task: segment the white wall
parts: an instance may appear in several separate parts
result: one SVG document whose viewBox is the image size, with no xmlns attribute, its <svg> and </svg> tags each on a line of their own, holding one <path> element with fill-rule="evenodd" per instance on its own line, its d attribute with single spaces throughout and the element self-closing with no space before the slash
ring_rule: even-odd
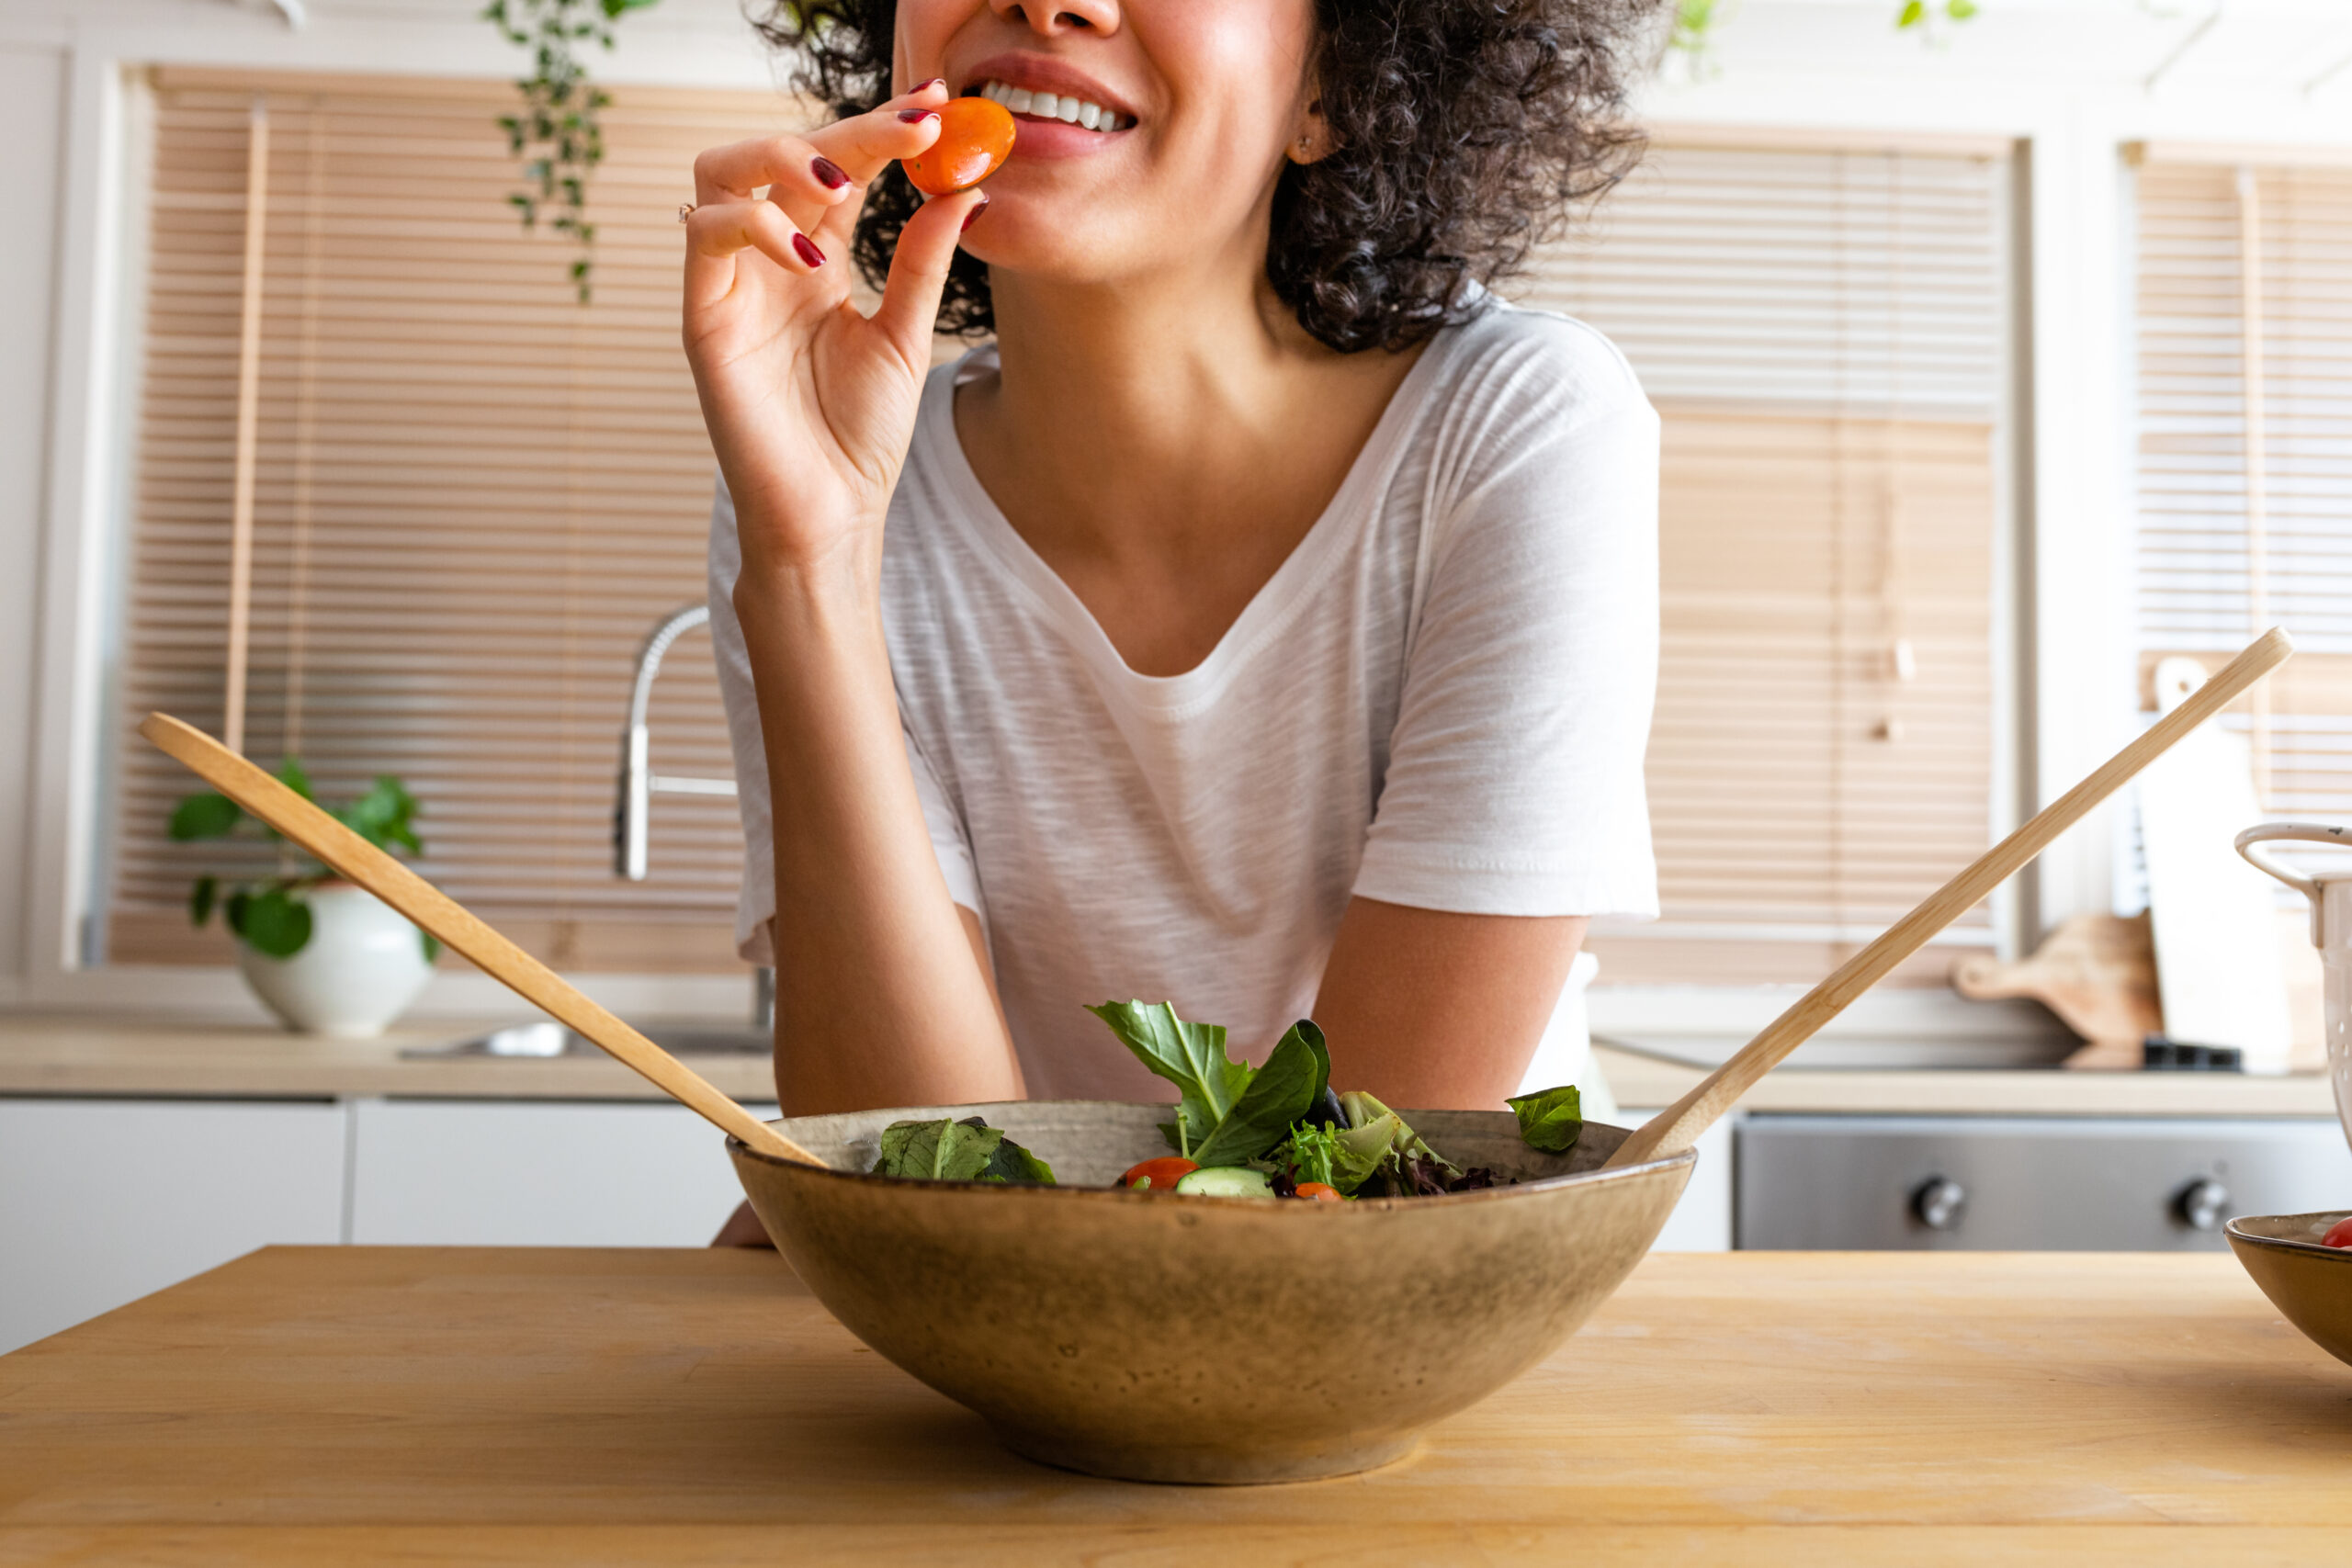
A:
<svg viewBox="0 0 2352 1568">
<path fill-rule="evenodd" d="M 0 203 L 11 238 L 0 250 L 0 738 L 15 743 L 0 747 L 0 998 L 19 971 L 25 942 L 22 889 L 28 881 L 31 750 L 23 741 L 32 734 L 40 511 L 45 487 L 65 75 L 64 57 L 55 49 L 0 45 Z"/>
<path fill-rule="evenodd" d="M 2352 143 L 2351 5 L 2331 0 L 1984 0 L 1984 15 L 1933 41 L 1891 29 L 1894 0 L 1745 0 L 1696 72 L 1677 64 L 1647 97 L 1652 115 L 1680 121 L 1996 133 L 2030 141 L 2035 474 L 2019 545 L 2045 590 L 2023 606 L 2015 655 L 2032 719 L 2021 795 L 2046 800 L 2112 750 L 2132 710 L 2123 474 L 2120 142 L 2143 136 L 2259 143 Z M 111 977 L 104 995 L 57 973 L 66 942 L 56 870 L 76 852 L 63 835 L 91 784 L 62 760 L 75 751 L 71 710 L 92 706 L 96 689 L 61 668 L 65 623 L 90 604 L 81 529 L 104 522 L 104 445 L 112 421 L 92 376 L 91 299 L 103 286 L 107 105 L 120 66 L 158 61 L 508 76 L 518 61 L 475 16 L 479 0 L 310 0 L 308 28 L 292 32 L 262 0 L 9 0 L 0 10 L 0 194 L 10 240 L 0 253 L 0 736 L 37 738 L 0 756 L 0 1000 L 121 1000 L 231 1010 L 251 1007 L 227 976 Z M 622 47 L 604 67 L 609 80 L 744 86 L 770 81 L 771 67 L 731 0 L 666 0 L 624 19 Z M 2108 899 L 2107 837 L 2094 825 L 2062 842 L 2038 874 L 2042 922 Z M 448 1006 L 487 999 L 478 982 L 441 988 Z M 712 1010 L 732 1006 L 737 987 L 702 984 Z"/>
</svg>

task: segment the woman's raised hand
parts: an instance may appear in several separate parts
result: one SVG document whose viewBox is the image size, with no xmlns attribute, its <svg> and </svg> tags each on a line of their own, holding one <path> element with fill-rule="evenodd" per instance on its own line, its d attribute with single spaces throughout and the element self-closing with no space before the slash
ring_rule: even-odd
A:
<svg viewBox="0 0 2352 1568">
<path fill-rule="evenodd" d="M 910 440 L 944 278 L 965 221 L 987 198 L 972 191 L 930 201 L 905 224 L 878 311 L 869 321 L 851 303 L 853 231 L 865 186 L 892 162 L 927 150 L 940 131 L 934 110 L 948 96 L 935 81 L 867 112 L 800 137 L 767 137 L 706 152 L 695 161 L 696 207 L 688 218 L 683 335 L 710 437 L 735 504 L 745 568 L 811 566 L 850 543 L 875 540 Z"/>
</svg>

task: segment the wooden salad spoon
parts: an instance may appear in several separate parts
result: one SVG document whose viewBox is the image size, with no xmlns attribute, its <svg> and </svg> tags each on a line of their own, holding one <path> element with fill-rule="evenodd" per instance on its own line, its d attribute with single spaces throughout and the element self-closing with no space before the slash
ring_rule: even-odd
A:
<svg viewBox="0 0 2352 1568">
<path fill-rule="evenodd" d="M 240 806 L 457 953 L 646 1078 L 663 1092 L 754 1150 L 821 1168 L 823 1162 L 755 1117 L 701 1077 L 386 852 L 249 761 L 177 718 L 153 712 L 140 725 L 140 733 Z"/>
<path fill-rule="evenodd" d="M 824 1163 L 757 1119 L 703 1078 L 397 861 L 247 760 L 176 718 L 156 712 L 141 723 L 140 733 L 248 811 L 684 1105 L 754 1150 L 820 1168 Z M 1679 1100 L 1631 1133 L 1603 1168 L 1625 1166 L 1685 1151 L 1774 1066 L 2157 757 L 2290 657 L 2294 647 L 2284 628 L 2274 627 L 2252 643 L 2191 695 L 2087 777 L 1968 866 L 1787 1010 Z"/>
<path fill-rule="evenodd" d="M 2290 657 L 2294 645 L 2283 627 L 2274 627 L 2252 643 L 2176 708 L 2068 792 L 1969 865 L 1788 1009 L 1738 1052 L 1679 1100 L 1632 1133 L 1606 1161 L 1603 1168 L 1633 1164 L 1685 1151 L 1772 1067 L 1960 915 L 1973 907 L 2132 776 Z"/>
</svg>

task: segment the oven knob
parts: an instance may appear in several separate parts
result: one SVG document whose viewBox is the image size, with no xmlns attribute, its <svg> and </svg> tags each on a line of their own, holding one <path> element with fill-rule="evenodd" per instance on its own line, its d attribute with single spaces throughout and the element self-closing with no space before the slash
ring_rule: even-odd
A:
<svg viewBox="0 0 2352 1568">
<path fill-rule="evenodd" d="M 2182 1222 L 2198 1231 L 2211 1231 L 2219 1228 L 2227 1215 L 2231 1199 L 2227 1189 L 2219 1181 L 2211 1178 L 2201 1178 L 2186 1186 L 2174 1199 L 2174 1210 Z"/>
<path fill-rule="evenodd" d="M 1914 1215 L 1928 1228 L 1942 1231 L 1953 1231 L 1959 1228 L 1967 1201 L 1966 1190 L 1959 1182 L 1939 1176 L 1931 1178 L 1914 1190 L 1909 1202 Z"/>
</svg>

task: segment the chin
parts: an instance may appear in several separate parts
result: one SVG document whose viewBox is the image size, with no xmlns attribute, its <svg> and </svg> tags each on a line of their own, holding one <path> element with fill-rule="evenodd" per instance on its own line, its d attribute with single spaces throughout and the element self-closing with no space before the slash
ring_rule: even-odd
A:
<svg viewBox="0 0 2352 1568">
<path fill-rule="evenodd" d="M 1089 214 L 1085 201 L 1040 198 L 1031 194 L 998 194 L 991 182 L 991 202 L 985 214 L 964 237 L 963 250 L 993 269 L 1067 284 L 1101 284 L 1128 270 L 1118 265 L 1115 254 L 1124 248 L 1114 242 L 1099 211 Z"/>
</svg>

